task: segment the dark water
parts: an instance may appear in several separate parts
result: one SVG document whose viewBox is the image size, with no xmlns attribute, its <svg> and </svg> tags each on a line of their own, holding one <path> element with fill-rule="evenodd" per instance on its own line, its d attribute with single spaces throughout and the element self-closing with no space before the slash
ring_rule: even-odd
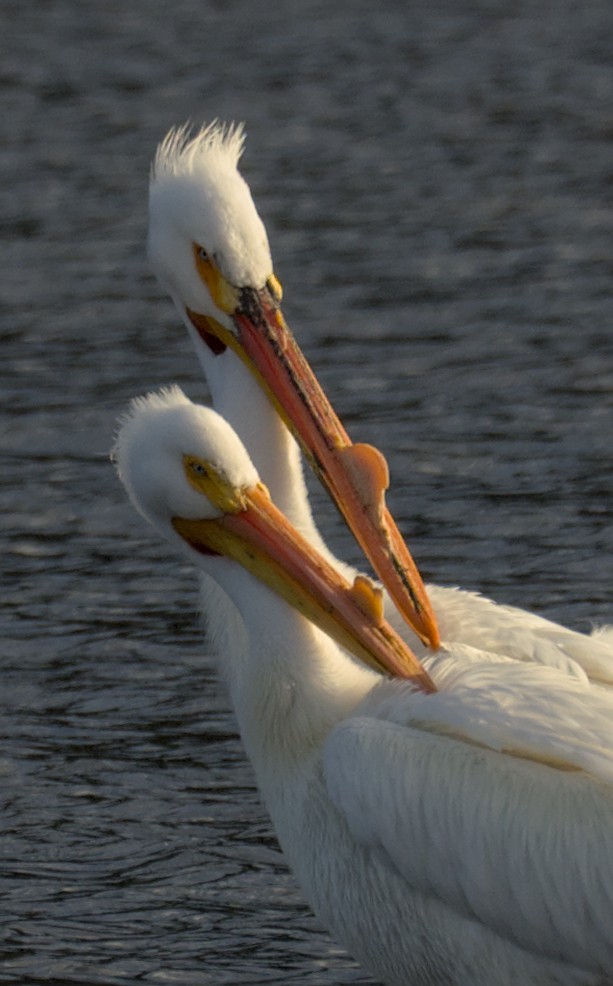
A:
<svg viewBox="0 0 613 986">
<path fill-rule="evenodd" d="M 0 980 L 25 984 L 342 984 L 371 982 L 317 926 L 278 853 L 198 625 L 195 577 L 131 513 L 106 458 L 117 415 L 133 394 L 176 380 L 194 397 L 206 396 L 187 341 L 148 271 L 144 250 L 148 163 L 167 127 L 184 119 L 244 118 L 250 135 L 243 168 L 268 226 L 290 321 L 354 437 L 380 445 L 389 457 L 395 482 L 391 501 L 427 577 L 484 591 L 581 628 L 613 619 L 613 337 L 611 328 L 613 257 L 613 5 L 602 2 L 426 2 L 294 0 L 278 7 L 245 1 L 3 2 L 0 18 L 2 120 L 5 126 L 0 158 L 2 273 L 2 466 L 0 498 L 4 519 L 0 764 Z M 359 557 L 324 498 L 317 496 L 322 528 L 341 553 Z"/>
</svg>

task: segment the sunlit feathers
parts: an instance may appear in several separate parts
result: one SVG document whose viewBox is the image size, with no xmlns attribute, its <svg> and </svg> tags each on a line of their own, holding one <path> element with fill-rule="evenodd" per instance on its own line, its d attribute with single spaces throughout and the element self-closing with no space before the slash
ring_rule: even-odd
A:
<svg viewBox="0 0 613 986">
<path fill-rule="evenodd" d="M 211 303 L 194 269 L 192 247 L 195 243 L 208 253 L 229 283 L 235 286 L 261 288 L 273 272 L 266 231 L 254 205 L 249 188 L 237 169 L 244 141 L 242 126 L 225 127 L 214 122 L 191 136 L 187 125 L 171 131 L 158 149 L 151 172 L 149 203 L 149 225 L 148 252 L 155 271 L 183 310 L 186 305 L 201 313 L 211 309 Z"/>
<path fill-rule="evenodd" d="M 442 691 L 425 698 L 398 680 L 383 680 L 348 658 L 337 646 L 235 564 L 221 558 L 196 555 L 197 564 L 220 586 L 209 613 L 215 635 L 224 645 L 221 661 L 245 745 L 285 854 L 320 920 L 387 986 L 516 986 L 605 986 L 613 974 L 613 790 L 611 786 L 613 699 L 608 691 L 591 686 L 583 677 L 476 652 L 462 646 L 429 658 L 430 669 Z M 195 408 L 173 392 L 134 403 L 117 443 L 119 466 L 132 477 L 131 496 L 167 537 L 169 528 L 160 519 L 176 509 L 178 486 L 189 485 L 182 464 L 186 451 L 214 459 L 225 477 L 235 467 L 237 482 L 247 478 L 245 452 L 229 449 L 216 415 Z M 176 486 L 137 465 L 140 455 L 175 473 Z M 226 594 L 242 618 L 236 620 L 222 602 Z M 200 513 L 211 509 L 201 496 Z M 516 754 L 494 753 L 487 745 Z"/>
<path fill-rule="evenodd" d="M 118 434 L 113 451 L 113 456 L 119 476 L 134 503 L 148 521 L 169 536 L 171 518 L 173 514 L 189 518 L 219 515 L 220 511 L 186 482 L 181 458 L 190 454 L 207 462 L 224 477 L 228 484 L 238 489 L 258 483 L 257 474 L 235 432 L 213 409 L 193 404 L 176 385 L 133 400 L 128 411 L 120 420 Z"/>
</svg>

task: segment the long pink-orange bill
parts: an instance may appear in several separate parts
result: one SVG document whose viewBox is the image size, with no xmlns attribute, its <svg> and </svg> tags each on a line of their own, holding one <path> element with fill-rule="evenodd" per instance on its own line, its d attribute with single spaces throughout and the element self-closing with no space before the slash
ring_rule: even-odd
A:
<svg viewBox="0 0 613 986">
<path fill-rule="evenodd" d="M 238 291 L 240 302 L 233 315 L 236 334 L 223 329 L 212 320 L 189 310 L 190 320 L 203 337 L 223 334 L 223 342 L 231 347 L 258 377 L 286 423 L 300 443 L 314 470 L 326 486 L 377 574 L 407 622 L 422 641 L 436 648 L 440 642 L 436 620 L 418 569 L 384 501 L 389 478 L 385 458 L 372 447 L 352 443 L 285 322 L 273 292 L 265 288 L 260 291 L 246 288 Z"/>
<path fill-rule="evenodd" d="M 246 508 L 214 520 L 173 518 L 173 527 L 191 547 L 203 553 L 217 553 L 233 558 L 361 660 L 380 671 L 411 680 L 418 687 L 427 692 L 436 690 L 432 681 L 408 646 L 383 619 L 376 591 L 366 579 L 359 579 L 353 587 L 296 531 L 272 503 L 266 490 L 260 486 L 243 491 Z"/>
</svg>

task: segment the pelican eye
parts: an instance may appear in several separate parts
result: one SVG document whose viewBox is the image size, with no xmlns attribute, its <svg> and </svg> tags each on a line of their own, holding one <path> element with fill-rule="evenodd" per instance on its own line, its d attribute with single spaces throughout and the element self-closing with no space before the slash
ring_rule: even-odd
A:
<svg viewBox="0 0 613 986">
<path fill-rule="evenodd" d="M 246 498 L 244 489 L 233 484 L 224 473 L 219 471 L 216 465 L 193 455 L 183 455 L 183 461 L 186 478 L 192 488 L 206 497 L 210 502 L 224 513 L 236 513 L 246 509 Z"/>
<path fill-rule="evenodd" d="M 184 469 L 188 480 L 191 485 L 200 492 L 207 491 L 211 483 L 215 481 L 215 472 L 210 466 L 208 462 L 194 455 L 187 454 L 183 456 Z"/>
<path fill-rule="evenodd" d="M 221 272 L 215 254 L 211 255 L 201 246 L 197 242 L 192 242 L 192 249 L 197 273 L 201 281 L 206 287 L 213 302 L 221 312 L 227 315 L 233 315 L 237 308 L 239 302 L 237 291 Z"/>
</svg>

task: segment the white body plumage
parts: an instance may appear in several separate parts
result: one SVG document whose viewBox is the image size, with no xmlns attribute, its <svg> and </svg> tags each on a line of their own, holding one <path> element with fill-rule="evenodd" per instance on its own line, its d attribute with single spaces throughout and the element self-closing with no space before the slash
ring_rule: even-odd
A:
<svg viewBox="0 0 613 986">
<path fill-rule="evenodd" d="M 595 986 L 613 982 L 613 695 L 559 670 L 485 655 L 463 646 L 427 659 L 440 692 L 425 696 L 401 681 L 384 680 L 351 659 L 334 643 L 233 561 L 187 549 L 170 522 L 179 509 L 193 517 L 217 517 L 221 512 L 186 484 L 181 458 L 190 453 L 215 464 L 225 481 L 244 489 L 254 482 L 254 469 L 227 425 L 211 412 L 195 407 L 176 391 L 137 404 L 122 426 L 116 449 L 119 473 L 137 507 L 156 527 L 184 549 L 206 575 L 204 591 L 227 595 L 237 619 L 212 605 L 208 612 L 212 637 L 223 641 L 222 665 L 246 749 L 285 854 L 315 912 L 336 937 L 387 986 L 544 986 L 556 984 Z"/>
</svg>

